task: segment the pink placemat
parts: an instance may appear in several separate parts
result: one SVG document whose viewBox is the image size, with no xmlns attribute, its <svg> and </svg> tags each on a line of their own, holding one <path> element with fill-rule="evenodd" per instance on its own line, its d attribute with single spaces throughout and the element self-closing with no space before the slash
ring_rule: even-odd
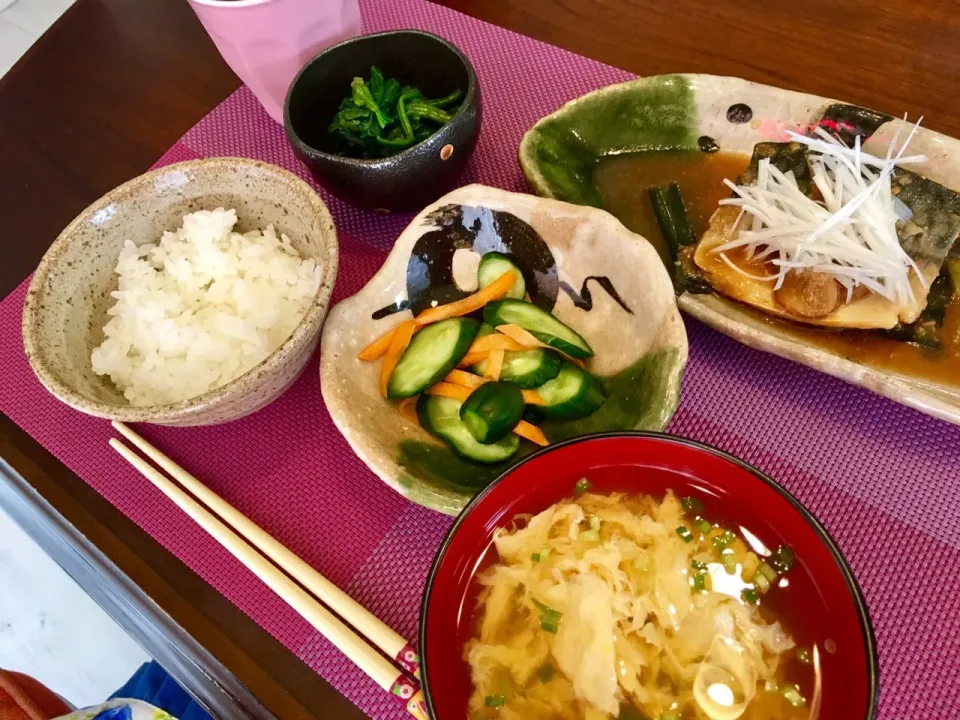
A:
<svg viewBox="0 0 960 720">
<path fill-rule="evenodd" d="M 775 476 L 826 524 L 849 560 L 867 597 L 879 645 L 882 678 L 881 719 L 930 720 L 957 716 L 960 701 L 960 429 L 782 359 L 743 347 L 687 318 L 691 352 L 680 405 L 669 431 L 711 443 L 738 455 Z M 408 638 L 415 639 L 420 596 L 428 567 L 451 519 L 412 504 L 386 487 L 354 456 L 324 409 L 314 362 L 294 387 L 275 403 L 251 417 L 219 427 L 182 429 L 142 428 L 144 433 L 228 500 Z M 23 353 L 19 327 L 26 283 L 0 303 L 0 409 L 105 497 L 374 718 L 402 718 L 403 712 L 299 617 L 108 449 L 109 424 L 78 414 L 50 397 L 33 377 Z M 366 32 L 413 26 L 435 32 L 458 44 L 474 62 L 483 90 L 485 111 L 480 143 L 463 180 L 525 190 L 515 156 L 522 134 L 538 118 L 586 91 L 631 77 L 626 73 L 419 0 L 361 0 Z M 270 120 L 249 92 L 242 88 L 206 117 L 161 158 L 157 165 L 198 157 L 237 155 L 266 160 L 308 177 L 287 146 L 281 128 Z M 340 270 L 334 301 L 358 291 L 379 266 L 407 218 L 383 218 L 354 209 L 324 194 L 340 230 Z"/>
</svg>

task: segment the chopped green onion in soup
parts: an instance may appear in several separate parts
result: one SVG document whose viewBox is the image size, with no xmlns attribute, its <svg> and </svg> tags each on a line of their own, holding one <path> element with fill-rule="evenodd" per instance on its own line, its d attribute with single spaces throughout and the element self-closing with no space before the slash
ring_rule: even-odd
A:
<svg viewBox="0 0 960 720">
<path fill-rule="evenodd" d="M 777 578 L 777 573 L 770 565 L 763 561 L 759 566 L 758 572 L 763 575 L 768 581 L 772 582 Z"/>
<path fill-rule="evenodd" d="M 770 564 L 777 572 L 782 573 L 788 572 L 792 567 L 795 561 L 794 551 L 790 547 L 782 546 L 777 549 L 771 557 Z"/>
<path fill-rule="evenodd" d="M 485 703 L 484 703 L 486 707 L 503 707 L 505 704 L 505 697 L 502 695 L 489 695 L 485 697 Z"/>
<path fill-rule="evenodd" d="M 782 694 L 793 707 L 801 707 L 805 705 L 806 701 L 799 691 L 797 687 L 793 685 L 789 685 L 782 689 Z"/>
<path fill-rule="evenodd" d="M 736 540 L 736 536 L 728 530 L 724 530 L 721 534 L 717 536 L 713 539 L 713 543 L 717 550 L 721 551 Z"/>
</svg>

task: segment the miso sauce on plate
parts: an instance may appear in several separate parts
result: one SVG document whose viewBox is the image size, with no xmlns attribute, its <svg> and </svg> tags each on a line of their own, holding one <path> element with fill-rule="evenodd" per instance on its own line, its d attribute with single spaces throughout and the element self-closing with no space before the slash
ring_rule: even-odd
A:
<svg viewBox="0 0 960 720">
<path fill-rule="evenodd" d="M 613 214 L 629 229 L 647 238 L 656 248 L 663 259 L 667 258 L 667 250 L 654 215 L 648 192 L 648 188 L 675 183 L 680 186 L 695 235 L 699 238 L 707 229 L 710 217 L 716 209 L 720 200 L 730 196 L 730 191 L 723 183 L 724 178 L 736 179 L 748 166 L 750 159 L 747 155 L 724 152 L 680 151 L 655 151 L 614 156 L 602 160 L 595 171 L 594 180 L 603 200 L 605 209 Z"/>
</svg>

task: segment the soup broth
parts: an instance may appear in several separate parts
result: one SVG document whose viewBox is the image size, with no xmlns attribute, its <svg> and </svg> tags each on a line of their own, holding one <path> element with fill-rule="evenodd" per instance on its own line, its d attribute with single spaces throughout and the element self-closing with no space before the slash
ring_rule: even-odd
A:
<svg viewBox="0 0 960 720">
<path fill-rule="evenodd" d="M 474 688 L 469 707 L 470 719 L 539 720 L 601 720 L 605 718 L 656 720 L 811 720 L 820 694 L 812 645 L 802 646 L 785 603 L 793 559 L 789 548 L 769 549 L 750 531 L 716 521 L 697 498 L 677 499 L 669 492 L 661 501 L 649 496 L 587 493 L 558 504 L 534 517 L 521 518 L 495 540 L 494 562 L 481 572 L 475 632 L 465 651 Z"/>
<path fill-rule="evenodd" d="M 711 154 L 698 151 L 667 151 L 629 154 L 605 158 L 597 167 L 594 178 L 606 208 L 630 229 L 651 241 L 663 258 L 667 257 L 665 242 L 659 229 L 648 194 L 648 188 L 675 182 L 680 186 L 695 235 L 699 238 L 706 230 L 720 200 L 730 196 L 730 191 L 723 183 L 724 178 L 735 180 L 748 167 L 750 156 L 743 154 L 719 152 Z M 826 330 L 763 315 L 755 311 L 756 315 L 797 337 L 857 363 L 939 383 L 960 387 L 960 303 L 956 291 L 946 310 L 945 320 L 939 331 L 940 349 L 935 349 L 895 340 L 873 331 L 843 330 Z"/>
</svg>

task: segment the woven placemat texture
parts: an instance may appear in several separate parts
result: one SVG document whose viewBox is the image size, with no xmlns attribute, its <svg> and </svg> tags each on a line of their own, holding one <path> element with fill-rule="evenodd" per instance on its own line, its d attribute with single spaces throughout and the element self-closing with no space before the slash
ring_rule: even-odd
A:
<svg viewBox="0 0 960 720">
<path fill-rule="evenodd" d="M 738 455 L 776 477 L 824 522 L 849 560 L 867 597 L 878 639 L 882 674 L 881 719 L 932 720 L 956 716 L 960 694 L 960 429 L 784 360 L 754 351 L 686 319 L 692 349 L 680 405 L 669 431 L 713 444 Z M 451 519 L 414 505 L 389 489 L 354 456 L 324 409 L 314 360 L 295 386 L 276 402 L 253 416 L 220 427 L 183 429 L 141 428 L 145 435 L 232 503 L 408 638 L 415 639 L 420 596 L 429 565 Z M 403 718 L 395 703 L 108 448 L 109 424 L 74 412 L 48 395 L 36 381 L 24 357 L 20 332 L 25 283 L 0 303 L 0 409 L 106 498 L 304 660 L 372 718 Z M 587 91 L 631 77 L 624 72 L 419 0 L 362 1 L 365 32 L 411 27 L 437 32 L 462 48 L 475 64 L 485 101 L 480 143 L 462 181 L 526 190 L 515 156 L 522 133 L 541 116 Z M 246 89 L 240 89 L 192 129 L 158 162 L 158 166 L 190 158 L 235 155 L 269 161 L 307 177 L 276 126 Z M 356 292 L 375 273 L 408 217 L 381 217 L 354 209 L 324 193 L 340 231 L 340 270 L 334 301 Z"/>
</svg>

